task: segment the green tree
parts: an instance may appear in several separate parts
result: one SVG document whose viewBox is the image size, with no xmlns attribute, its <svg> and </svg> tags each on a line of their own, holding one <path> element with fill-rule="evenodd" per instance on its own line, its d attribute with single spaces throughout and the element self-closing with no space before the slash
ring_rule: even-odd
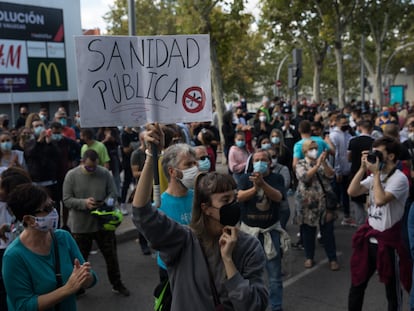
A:
<svg viewBox="0 0 414 311">
<path fill-rule="evenodd" d="M 320 29 L 321 19 L 318 15 L 314 6 L 311 2 L 296 0 L 292 1 L 280 0 L 263 0 L 262 22 L 261 27 L 265 33 L 273 49 L 282 48 L 285 53 L 289 54 L 293 48 L 303 48 L 304 56 L 304 66 L 309 62 L 312 66 L 312 83 L 313 98 L 316 102 L 320 102 L 321 98 L 321 75 L 328 48 L 328 44 L 320 35 Z M 305 68 L 304 71 L 308 72 L 310 68 Z"/>
<path fill-rule="evenodd" d="M 391 61 L 395 60 L 394 56 L 399 55 L 403 56 L 407 47 L 414 45 L 412 19 L 414 16 L 414 4 L 410 1 L 393 0 L 391 1 L 366 1 L 361 3 L 357 10 L 355 21 L 352 25 L 352 37 L 356 41 L 360 40 L 361 34 L 365 34 L 366 40 L 365 51 L 359 51 L 369 75 L 374 82 L 374 96 L 377 103 L 384 104 L 383 91 L 383 86 L 388 84 L 391 75 L 399 71 L 401 64 L 401 60 L 394 63 L 399 66 L 390 66 Z"/>
<path fill-rule="evenodd" d="M 316 11 L 321 19 L 320 36 L 327 41 L 330 46 L 333 46 L 336 60 L 337 74 L 338 102 L 339 107 L 343 107 L 345 103 L 345 81 L 343 51 L 343 38 L 346 32 L 348 26 L 352 20 L 355 8 L 359 0 L 333 0 L 335 1 L 327 0 L 314 0 Z"/>
<path fill-rule="evenodd" d="M 137 35 L 162 35 L 175 34 L 177 33 L 176 22 L 177 18 L 175 13 L 176 5 L 176 1 L 169 1 L 163 0 L 159 1 L 139 0 L 135 0 L 135 6 L 136 10 L 135 14 L 136 22 L 136 31 Z M 128 0 L 116 0 L 112 6 L 110 6 L 110 11 L 103 17 L 108 24 L 107 30 L 110 35 L 128 35 Z"/>
<path fill-rule="evenodd" d="M 230 94 L 239 93 L 245 96 L 253 93 L 254 82 L 260 78 L 260 65 L 259 61 L 262 45 L 262 37 L 249 30 L 254 18 L 249 14 L 242 13 L 244 7 L 243 0 L 237 0 L 227 7 L 225 12 L 222 6 L 225 1 L 219 0 L 188 0 L 164 1 L 136 0 L 137 35 L 185 34 L 210 34 L 212 84 L 213 96 L 219 115 L 222 115 L 224 94 Z M 117 0 L 106 15 L 106 20 L 109 25 L 108 30 L 109 34 L 127 34 L 127 0 Z"/>
</svg>

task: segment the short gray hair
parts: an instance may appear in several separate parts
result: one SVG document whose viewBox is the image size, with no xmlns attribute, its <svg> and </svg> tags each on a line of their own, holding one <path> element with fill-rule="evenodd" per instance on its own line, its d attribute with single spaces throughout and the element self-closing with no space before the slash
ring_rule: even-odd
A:
<svg viewBox="0 0 414 311">
<path fill-rule="evenodd" d="M 168 172 L 168 168 L 171 167 L 175 168 L 177 167 L 182 155 L 190 155 L 196 158 L 196 155 L 193 147 L 187 144 L 181 143 L 177 144 L 175 144 L 168 147 L 164 152 L 162 158 L 162 162 L 161 162 L 164 173 L 167 178 L 168 181 L 170 181 L 170 177 Z"/>
</svg>

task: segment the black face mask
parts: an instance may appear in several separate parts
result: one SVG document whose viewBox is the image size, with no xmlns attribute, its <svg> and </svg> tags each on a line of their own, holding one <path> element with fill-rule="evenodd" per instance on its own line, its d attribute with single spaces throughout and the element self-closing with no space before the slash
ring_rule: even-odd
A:
<svg viewBox="0 0 414 311">
<path fill-rule="evenodd" d="M 341 131 L 345 132 L 345 131 L 349 130 L 350 126 L 349 128 L 349 125 L 344 125 L 346 126 L 341 126 Z"/>
<path fill-rule="evenodd" d="M 8 127 L 9 123 L 9 120 L 3 120 L 3 127 Z"/>
<path fill-rule="evenodd" d="M 235 200 L 223 206 L 220 209 L 220 223 L 224 226 L 235 226 L 240 220 L 240 213 L 241 215 L 240 207 L 240 203 Z"/>
</svg>

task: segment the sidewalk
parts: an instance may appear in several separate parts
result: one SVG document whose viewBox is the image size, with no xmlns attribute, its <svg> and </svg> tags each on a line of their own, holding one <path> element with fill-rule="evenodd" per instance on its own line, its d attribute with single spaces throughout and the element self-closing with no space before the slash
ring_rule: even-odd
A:
<svg viewBox="0 0 414 311">
<path fill-rule="evenodd" d="M 115 232 L 117 237 L 117 242 L 120 243 L 134 239 L 138 239 L 138 231 L 132 221 L 132 208 L 131 204 L 127 204 L 128 215 L 124 216 L 124 218 L 122 222 Z M 216 171 L 223 173 L 227 173 L 227 165 L 223 163 L 224 155 L 220 152 L 218 152 L 218 157 L 216 165 Z M 129 191 L 127 196 L 128 198 L 130 193 Z"/>
</svg>

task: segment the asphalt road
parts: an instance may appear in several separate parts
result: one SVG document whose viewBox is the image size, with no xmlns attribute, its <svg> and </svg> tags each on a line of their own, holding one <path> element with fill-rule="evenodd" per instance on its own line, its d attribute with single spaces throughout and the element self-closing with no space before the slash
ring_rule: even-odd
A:
<svg viewBox="0 0 414 311">
<path fill-rule="evenodd" d="M 351 252 L 351 239 L 355 228 L 340 226 L 341 215 L 339 215 L 335 230 L 338 260 L 341 268 L 335 272 L 330 271 L 323 247 L 317 243 L 315 255 L 316 265 L 311 269 L 305 269 L 303 265 L 304 261 L 304 250 L 291 249 L 283 260 L 284 282 L 284 301 L 283 306 L 285 311 L 346 311 L 348 293 L 350 285 L 350 273 L 349 264 Z M 89 259 L 99 278 L 98 284 L 93 288 L 87 291 L 86 295 L 78 298 L 78 311 L 94 311 L 131 310 L 146 311 L 153 310 L 153 298 L 152 293 L 154 288 L 158 283 L 158 269 L 156 263 L 155 256 L 146 256 L 142 255 L 137 239 L 137 232 L 128 215 L 117 230 L 118 240 L 118 253 L 122 278 L 126 286 L 131 292 L 131 297 L 122 297 L 111 292 L 111 288 L 106 273 L 106 267 L 101 253 L 91 255 Z M 371 279 L 366 292 L 363 309 L 365 311 L 376 311 L 387 310 L 387 304 L 384 285 L 379 283 L 378 276 L 374 275 Z M 287 230 L 292 238 L 292 242 L 296 242 L 298 229 L 297 225 L 289 224 Z M 404 291 L 404 311 L 409 311 L 408 294 Z M 227 168 L 219 162 L 216 167 L 218 171 L 226 172 Z M 193 310 L 191 305 L 187 310 Z"/>
<path fill-rule="evenodd" d="M 349 261 L 351 252 L 351 239 L 354 228 L 340 226 L 337 220 L 336 236 L 338 259 L 341 269 L 335 272 L 330 271 L 322 246 L 317 244 L 315 260 L 317 264 L 311 269 L 303 268 L 304 258 L 303 250 L 291 249 L 285 257 L 283 262 L 284 280 L 284 311 L 311 311 L 316 310 L 325 311 L 347 311 L 347 298 L 350 281 Z M 102 256 L 99 252 L 89 258 L 99 278 L 98 284 L 93 288 L 87 291 L 86 295 L 78 298 L 78 310 L 83 311 L 106 310 L 152 310 L 153 301 L 152 292 L 158 281 L 158 272 L 155 257 L 142 255 L 134 233 L 130 232 L 127 239 L 122 238 L 118 246 L 118 253 L 123 281 L 131 293 L 131 297 L 122 297 L 111 292 L 111 288 L 106 275 L 106 267 Z M 373 275 L 367 290 L 363 311 L 370 311 L 386 310 L 385 288 L 379 283 L 377 275 Z M 290 224 L 287 228 L 294 242 L 296 240 L 297 226 Z M 408 294 L 404 292 L 404 310 L 409 310 L 408 303 Z M 131 227 L 130 219 L 127 218 L 125 226 Z"/>
</svg>

